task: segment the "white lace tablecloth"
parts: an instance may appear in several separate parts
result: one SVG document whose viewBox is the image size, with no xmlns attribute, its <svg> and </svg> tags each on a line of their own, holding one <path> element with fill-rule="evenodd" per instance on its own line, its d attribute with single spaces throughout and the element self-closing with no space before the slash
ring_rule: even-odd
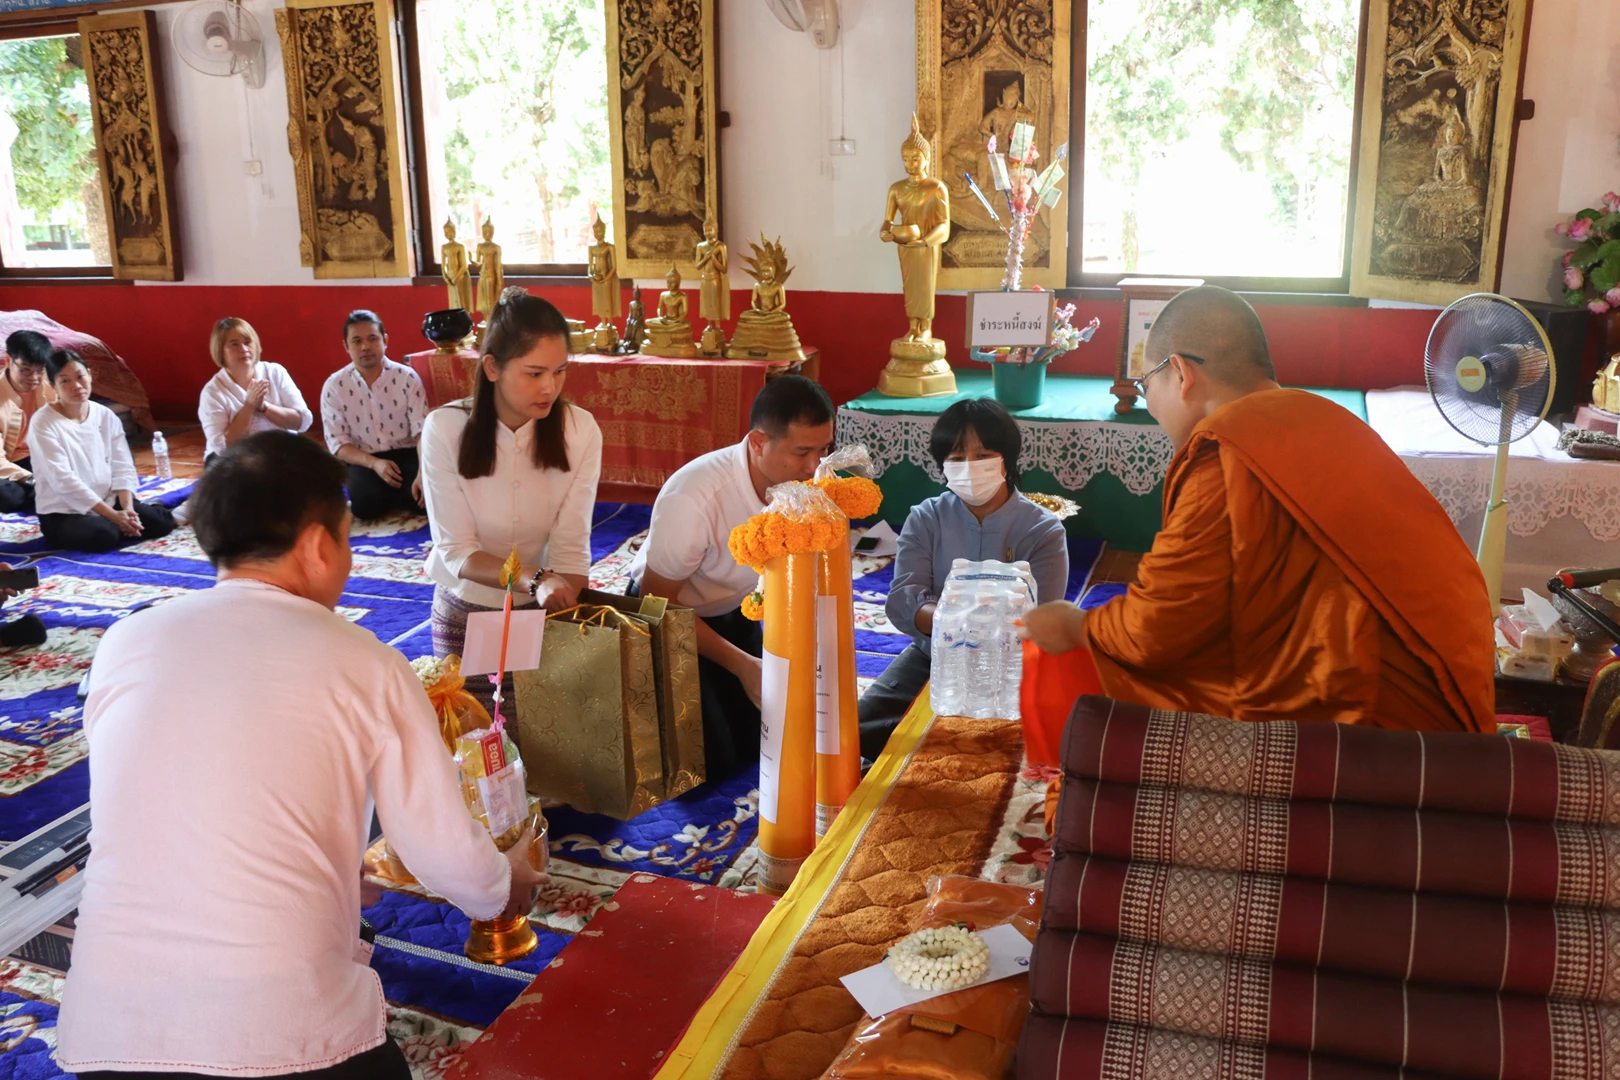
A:
<svg viewBox="0 0 1620 1080">
<path fill-rule="evenodd" d="M 1162 481 L 1174 452 L 1170 440 L 1157 425 L 1068 420 L 1046 421 L 1017 419 L 1023 438 L 1021 467 L 1048 472 L 1068 491 L 1081 491 L 1097 474 L 1106 472 L 1118 478 L 1132 495 L 1147 496 Z M 944 484 L 943 475 L 928 452 L 929 437 L 938 416 L 927 414 L 880 414 L 845 408 L 838 409 L 838 445 L 864 443 L 872 453 L 876 475 L 904 461 L 922 468 L 937 483 Z"/>
</svg>

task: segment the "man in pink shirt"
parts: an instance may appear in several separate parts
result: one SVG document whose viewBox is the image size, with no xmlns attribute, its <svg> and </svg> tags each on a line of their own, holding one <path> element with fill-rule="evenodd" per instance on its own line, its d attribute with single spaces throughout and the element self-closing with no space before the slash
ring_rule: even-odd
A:
<svg viewBox="0 0 1620 1080">
<path fill-rule="evenodd" d="M 409 1080 L 405 1058 L 386 1035 L 384 995 L 359 937 L 361 868 L 373 803 L 390 843 L 424 884 L 479 920 L 528 911 L 541 878 L 526 861 L 531 836 L 502 856 L 463 805 L 457 769 L 443 746 L 432 707 L 404 656 L 333 612 L 351 569 L 344 466 L 313 442 L 280 431 L 252 435 L 216 458 L 191 499 L 197 540 L 216 568 L 219 582 L 118 623 L 105 634 L 95 659 L 84 723 L 90 751 L 92 848 L 57 1032 L 59 1066 L 82 1077 L 133 1073 L 361 1080 Z"/>
</svg>

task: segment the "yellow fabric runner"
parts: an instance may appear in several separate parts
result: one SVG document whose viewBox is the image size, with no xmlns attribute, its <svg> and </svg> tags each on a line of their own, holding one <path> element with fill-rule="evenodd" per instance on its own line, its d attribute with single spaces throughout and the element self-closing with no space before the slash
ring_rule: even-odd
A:
<svg viewBox="0 0 1620 1080">
<path fill-rule="evenodd" d="M 653 1080 L 696 1080 L 711 1077 L 723 1066 L 746 1021 L 801 934 L 818 913 L 827 894 L 837 882 L 853 850 L 934 720 L 926 688 L 919 696 L 830 829 L 803 864 L 793 884 L 754 933 L 740 957 L 697 1012 L 687 1030 Z"/>
</svg>

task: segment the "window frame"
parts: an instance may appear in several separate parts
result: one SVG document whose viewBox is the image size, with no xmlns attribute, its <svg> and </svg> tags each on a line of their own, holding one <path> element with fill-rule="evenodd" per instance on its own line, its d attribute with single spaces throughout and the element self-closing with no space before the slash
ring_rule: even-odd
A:
<svg viewBox="0 0 1620 1080">
<path fill-rule="evenodd" d="M 104 8 L 132 6 L 128 4 L 94 5 L 85 4 L 44 15 L 34 12 L 22 13 L 25 17 L 0 20 L 0 41 L 59 36 L 79 36 L 78 21 L 79 17 L 100 13 Z M 19 284 L 32 279 L 44 282 L 64 284 L 79 282 L 100 284 L 117 283 L 111 263 L 82 266 L 33 267 L 8 267 L 0 252 L 0 284 Z M 104 184 L 98 137 L 96 143 L 96 168 L 98 185 Z M 60 14 L 64 10 L 72 14 Z M 93 130 L 92 137 L 99 134 Z"/>
<path fill-rule="evenodd" d="M 421 52 L 418 34 L 417 0 L 396 0 L 396 17 L 402 62 L 399 74 L 403 87 L 401 101 L 406 111 L 406 158 L 415 262 L 417 273 L 412 284 L 427 285 L 443 284 L 439 251 L 426 163 L 427 147 L 424 110 L 422 105 Z M 509 284 L 566 286 L 588 284 L 587 263 L 518 264 L 502 262 L 503 275 Z M 469 246 L 469 257 L 474 255 L 475 239 Z"/>
<path fill-rule="evenodd" d="M 1084 268 L 1084 194 L 1087 82 L 1087 36 L 1089 28 L 1089 0 L 1067 0 L 1071 6 L 1070 136 L 1072 165 L 1068 209 L 1069 242 L 1066 281 L 1068 290 L 1116 290 L 1121 279 L 1146 276 L 1162 276 L 1169 271 L 1088 272 Z M 1361 0 L 1356 64 L 1341 273 L 1335 277 L 1248 277 L 1200 275 L 1194 267 L 1181 274 L 1242 293 L 1313 295 L 1328 297 L 1349 297 L 1358 186 L 1370 8 L 1370 0 Z"/>
</svg>

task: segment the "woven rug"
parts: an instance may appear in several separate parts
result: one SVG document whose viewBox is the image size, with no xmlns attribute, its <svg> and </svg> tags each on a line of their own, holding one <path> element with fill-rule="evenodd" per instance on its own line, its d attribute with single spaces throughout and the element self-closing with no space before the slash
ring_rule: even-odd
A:
<svg viewBox="0 0 1620 1080">
<path fill-rule="evenodd" d="M 465 915 L 422 889 L 387 886 L 381 900 L 364 911 L 378 933 L 373 961 L 390 1006 L 390 1027 L 420 1078 L 437 1080 L 463 1046 L 488 1025 L 606 904 L 633 873 L 650 873 L 697 883 L 752 889 L 757 855 L 757 768 L 717 779 L 627 822 L 561 808 L 548 812 L 552 841 L 552 880 L 542 892 L 533 918 L 541 944 L 530 958 L 504 968 L 472 963 L 461 951 L 468 927 Z M 39 565 L 41 587 L 10 602 L 2 617 L 33 611 L 48 624 L 50 639 L 38 649 L 0 650 L 0 844 L 18 838 L 88 802 L 88 767 L 76 691 L 105 629 L 145 605 L 212 584 L 213 574 L 189 529 L 103 555 L 49 552 L 32 518 L 0 514 L 0 561 Z M 431 653 L 431 586 L 422 569 L 431 541 L 425 518 L 401 517 L 356 526 L 352 540 L 355 569 L 337 610 L 413 658 Z M 15 956 L 0 961 L 0 1080 L 46 1080 L 61 1075 L 51 1058 L 62 975 Z M 1042 776 L 1027 773 L 986 838 L 985 872 L 1009 880 L 1039 880 L 1048 856 L 1041 825 Z M 891 559 L 856 558 L 857 670 L 862 690 L 908 643 L 882 612 L 892 578 Z M 602 503 L 593 517 L 591 585 L 622 592 L 651 511 L 645 505 Z M 1101 547 L 1095 541 L 1071 541 L 1070 597 L 1078 594 Z M 186 497 L 190 482 L 152 480 L 142 486 L 141 497 L 175 505 Z"/>
</svg>

